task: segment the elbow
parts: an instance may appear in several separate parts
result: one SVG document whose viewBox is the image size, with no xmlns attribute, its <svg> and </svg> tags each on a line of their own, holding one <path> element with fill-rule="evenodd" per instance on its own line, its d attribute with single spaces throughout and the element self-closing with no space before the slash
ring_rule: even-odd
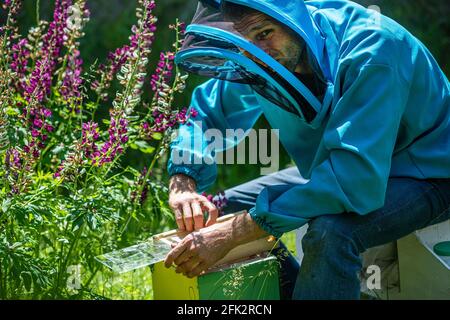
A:
<svg viewBox="0 0 450 320">
<path fill-rule="evenodd" d="M 385 188 L 373 188 L 373 187 L 361 192 L 359 192 L 359 196 L 355 199 L 351 201 L 350 211 L 352 211 L 360 215 L 367 215 L 383 207 L 385 203 Z M 364 190 L 363 188 L 359 190 Z"/>
</svg>

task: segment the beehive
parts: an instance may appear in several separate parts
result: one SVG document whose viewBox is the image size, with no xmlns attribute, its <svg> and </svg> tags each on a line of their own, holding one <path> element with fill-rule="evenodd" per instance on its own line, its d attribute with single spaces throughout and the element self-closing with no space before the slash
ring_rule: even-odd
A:
<svg viewBox="0 0 450 320">
<path fill-rule="evenodd" d="M 190 279 L 175 272 L 175 267 L 166 268 L 163 261 L 152 266 L 152 275 L 154 296 L 154 300 L 173 300 L 184 299 L 188 300 L 241 299 L 279 299 L 279 279 L 278 260 L 269 253 L 278 245 L 271 237 L 266 237 L 238 246 L 232 250 L 204 274 L 196 278 Z M 173 230 L 162 234 L 153 237 L 169 243 L 178 243 L 187 234 Z M 218 224 L 245 212 L 239 212 L 218 218 Z"/>
<path fill-rule="evenodd" d="M 400 278 L 400 286 L 398 294 L 392 297 L 399 299 L 450 299 L 450 257 L 438 256 L 433 250 L 434 245 L 443 241 L 450 241 L 450 221 L 446 221 L 418 231 L 398 241 L 399 268 Z"/>
<path fill-rule="evenodd" d="M 154 265 L 152 274 L 154 295 L 154 300 L 240 300 L 244 299 L 255 300 L 275 300 L 279 299 L 279 276 L 278 263 L 276 257 L 268 254 L 262 254 L 254 258 L 212 269 L 206 273 L 195 278 L 188 278 L 181 274 L 176 273 L 174 267 L 166 268 L 163 262 L 158 263 Z"/>
</svg>

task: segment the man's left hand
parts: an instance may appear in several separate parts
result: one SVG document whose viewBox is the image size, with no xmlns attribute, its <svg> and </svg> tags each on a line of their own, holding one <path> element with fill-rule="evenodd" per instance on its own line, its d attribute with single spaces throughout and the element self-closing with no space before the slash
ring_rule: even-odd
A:
<svg viewBox="0 0 450 320">
<path fill-rule="evenodd" d="M 232 227 L 227 223 L 215 224 L 211 226 L 192 233 L 187 236 L 175 247 L 171 250 L 165 260 L 165 266 L 170 267 L 174 262 L 177 267 L 175 272 L 181 273 L 190 278 L 198 276 L 203 272 L 215 264 L 227 254 L 234 246 L 232 236 Z"/>
</svg>

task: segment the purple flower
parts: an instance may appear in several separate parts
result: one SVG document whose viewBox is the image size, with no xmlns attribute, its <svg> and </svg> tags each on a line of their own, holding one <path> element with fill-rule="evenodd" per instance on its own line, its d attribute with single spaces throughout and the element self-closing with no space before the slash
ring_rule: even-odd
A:
<svg viewBox="0 0 450 320">
<path fill-rule="evenodd" d="M 18 170 L 21 168 L 21 162 L 19 152 L 15 149 L 8 149 L 6 152 L 5 160 L 5 164 L 7 168 L 11 169 Z"/>
<path fill-rule="evenodd" d="M 98 163 L 100 166 L 106 163 L 112 162 L 118 154 L 121 154 L 124 150 L 123 145 L 127 143 L 129 138 L 127 134 L 128 134 L 128 121 L 123 117 L 125 116 L 123 112 L 114 110 L 111 110 L 110 113 L 111 117 L 110 126 L 108 130 L 109 135 L 109 139 L 102 146 L 100 150 L 101 152 Z"/>
<path fill-rule="evenodd" d="M 25 47 L 29 44 L 27 39 L 21 39 L 18 43 L 14 44 L 11 49 L 11 57 L 12 57 L 10 65 L 11 69 L 17 74 L 16 86 L 18 90 L 23 91 L 26 86 L 26 74 L 28 62 L 31 55 L 31 52 Z"/>
<path fill-rule="evenodd" d="M 136 199 L 137 194 L 139 190 L 142 190 L 140 194 L 139 201 L 139 202 L 142 206 L 148 197 L 148 184 L 146 180 L 145 179 L 147 175 L 148 171 L 146 167 L 144 167 L 139 176 L 137 181 L 135 190 L 131 193 L 131 199 L 133 203 Z M 148 175 L 151 175 L 151 171 L 150 174 Z"/>
<path fill-rule="evenodd" d="M 35 118 L 33 122 L 33 125 L 37 128 L 39 129 L 42 128 L 43 124 L 43 121 L 41 119 L 37 118 Z"/>
<path fill-rule="evenodd" d="M 144 134 L 148 139 L 152 139 L 152 135 L 156 132 L 160 133 L 164 132 L 181 124 L 187 124 L 189 125 L 188 121 L 190 118 L 194 118 L 198 116 L 198 111 L 191 107 L 189 113 L 186 108 L 182 109 L 174 112 L 164 113 L 156 110 L 152 113 L 153 117 L 153 124 L 149 124 L 148 122 L 143 123 L 141 128 Z"/>
<path fill-rule="evenodd" d="M 223 210 L 226 206 L 228 202 L 228 200 L 225 196 L 225 193 L 222 191 L 214 195 L 208 194 L 205 192 L 202 193 L 202 196 L 206 197 L 208 200 L 209 201 L 215 205 L 219 212 L 219 214 L 223 214 Z"/>
<path fill-rule="evenodd" d="M 89 159 L 94 159 L 101 155 L 96 144 L 99 137 L 98 128 L 98 124 L 93 122 L 82 123 L 82 136 L 81 147 L 84 153 L 84 156 Z"/>
<path fill-rule="evenodd" d="M 172 72 L 171 71 L 173 68 L 174 53 L 170 52 L 161 52 L 160 57 L 155 73 L 151 77 L 150 84 L 152 89 L 155 93 L 157 95 L 165 83 L 167 85 L 170 80 L 172 76 Z"/>
<path fill-rule="evenodd" d="M 40 133 L 39 132 L 38 130 L 34 129 L 32 129 L 31 133 L 32 137 L 36 138 L 37 137 L 38 137 Z"/>
<path fill-rule="evenodd" d="M 48 118 L 52 116 L 52 111 L 46 108 L 42 108 L 41 110 L 41 114 L 46 118 Z"/>
<path fill-rule="evenodd" d="M 108 96 L 107 91 L 110 87 L 115 75 L 126 62 L 128 57 L 130 53 L 128 44 L 108 54 L 107 65 L 100 64 L 97 72 L 100 76 L 101 81 L 94 81 L 91 86 L 91 89 L 95 91 L 99 96 L 102 100 L 106 100 Z"/>
<path fill-rule="evenodd" d="M 130 44 L 117 49 L 108 55 L 107 66 L 100 64 L 98 72 L 102 80 L 93 82 L 91 89 L 95 91 L 101 100 L 106 100 L 108 96 L 107 91 L 110 87 L 115 75 L 121 70 L 126 70 L 130 73 L 137 69 L 137 72 L 131 80 L 132 86 L 125 84 L 128 75 L 123 74 L 118 77 L 125 86 L 133 89 L 122 98 L 116 97 L 116 105 L 132 107 L 133 101 L 138 101 L 138 97 L 142 94 L 141 88 L 145 78 L 147 59 L 145 58 L 149 53 L 154 40 L 154 36 L 156 19 L 152 14 L 155 5 L 154 1 L 146 0 L 139 0 L 140 5 L 137 16 L 139 20 L 137 25 L 132 26 L 132 34 L 129 39 Z"/>
<path fill-rule="evenodd" d="M 2 6 L 4 10 L 8 10 L 8 16 L 9 24 L 2 27 L 0 33 L 6 36 L 8 48 L 14 41 L 14 40 L 20 37 L 18 30 L 17 23 L 17 18 L 16 18 L 19 13 L 22 6 L 22 0 L 5 0 Z"/>
<path fill-rule="evenodd" d="M 71 53 L 68 58 L 67 67 L 63 75 L 63 79 L 62 84 L 60 88 L 60 92 L 66 102 L 72 102 L 74 105 L 75 111 L 80 112 L 78 107 L 81 102 L 81 98 L 82 96 L 81 92 L 82 78 L 81 79 L 83 61 L 80 57 L 80 53 L 78 49 L 74 49 Z"/>
<path fill-rule="evenodd" d="M 59 59 L 61 50 L 64 43 L 64 36 L 67 25 L 68 10 L 73 0 L 56 0 L 53 20 L 49 25 L 47 32 L 42 39 L 42 48 L 28 82 L 24 87 L 24 95 L 25 99 L 28 103 L 27 110 L 23 111 L 27 118 L 31 131 L 31 136 L 35 139 L 39 139 L 35 143 L 38 148 L 32 148 L 30 151 L 36 159 L 40 153 L 38 149 L 43 147 L 43 143 L 46 139 L 46 136 L 43 140 L 44 131 L 53 132 L 53 127 L 47 123 L 52 114 L 51 111 L 43 106 L 44 101 L 51 92 L 52 81 L 52 77 Z"/>
<path fill-rule="evenodd" d="M 51 61 L 49 57 L 45 57 L 37 61 L 34 69 L 29 80 L 29 84 L 25 88 L 25 98 L 31 106 L 37 105 L 41 103 L 50 92 L 52 75 L 51 74 L 52 70 L 51 65 Z"/>
<path fill-rule="evenodd" d="M 39 158 L 40 154 L 39 150 L 36 148 L 32 150 L 32 154 L 35 159 Z"/>
<path fill-rule="evenodd" d="M 20 177 L 20 173 L 23 168 L 22 157 L 19 151 L 16 149 L 11 148 L 6 151 L 5 156 L 5 175 L 6 181 L 8 181 L 10 185 L 11 191 L 14 195 L 20 193 L 21 185 Z"/>
<path fill-rule="evenodd" d="M 54 127 L 48 124 L 46 124 L 45 123 L 44 128 L 47 132 L 52 132 L 54 131 Z"/>
<path fill-rule="evenodd" d="M 138 23 L 132 27 L 132 34 L 130 38 L 129 54 L 126 62 L 122 67 L 120 72 L 117 77 L 124 89 L 120 94 L 117 94 L 113 104 L 115 109 L 123 109 L 127 116 L 131 113 L 141 100 L 142 90 L 147 72 L 147 67 L 148 59 L 154 39 L 154 32 L 156 29 L 156 23 L 157 19 L 151 14 L 155 6 L 154 1 L 146 0 L 139 0 L 140 6 L 137 11 Z"/>
<path fill-rule="evenodd" d="M 84 25 L 89 19 L 90 13 L 86 5 L 86 0 L 77 0 L 74 5 L 70 7 L 71 14 L 65 21 L 67 27 L 64 31 L 63 43 L 68 52 L 64 58 L 67 66 L 62 74 L 62 82 L 59 90 L 64 101 L 73 108 L 74 111 L 79 112 L 79 107 L 82 102 L 82 97 L 81 88 L 83 81 L 81 75 L 83 62 L 80 55 L 78 39 L 84 35 L 82 32 Z"/>
<path fill-rule="evenodd" d="M 70 0 L 55 0 L 54 20 L 49 25 L 47 33 L 44 35 L 43 40 L 41 58 L 36 61 L 36 66 L 32 73 L 29 84 L 25 89 L 25 97 L 28 102 L 33 104 L 40 103 L 47 97 L 50 92 L 52 75 L 57 63 L 64 41 L 64 35 L 67 25 L 68 9 L 73 2 Z"/>
</svg>

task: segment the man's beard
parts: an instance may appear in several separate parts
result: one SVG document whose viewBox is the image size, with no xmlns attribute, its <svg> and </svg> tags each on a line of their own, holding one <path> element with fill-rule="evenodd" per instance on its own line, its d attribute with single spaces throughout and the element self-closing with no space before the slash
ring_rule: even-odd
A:
<svg viewBox="0 0 450 320">
<path fill-rule="evenodd" d="M 297 43 L 293 43 L 291 42 L 286 48 L 283 53 L 283 57 L 276 60 L 280 63 L 289 70 L 289 71 L 294 72 L 300 61 L 301 56 L 302 52 L 302 47 Z"/>
</svg>

